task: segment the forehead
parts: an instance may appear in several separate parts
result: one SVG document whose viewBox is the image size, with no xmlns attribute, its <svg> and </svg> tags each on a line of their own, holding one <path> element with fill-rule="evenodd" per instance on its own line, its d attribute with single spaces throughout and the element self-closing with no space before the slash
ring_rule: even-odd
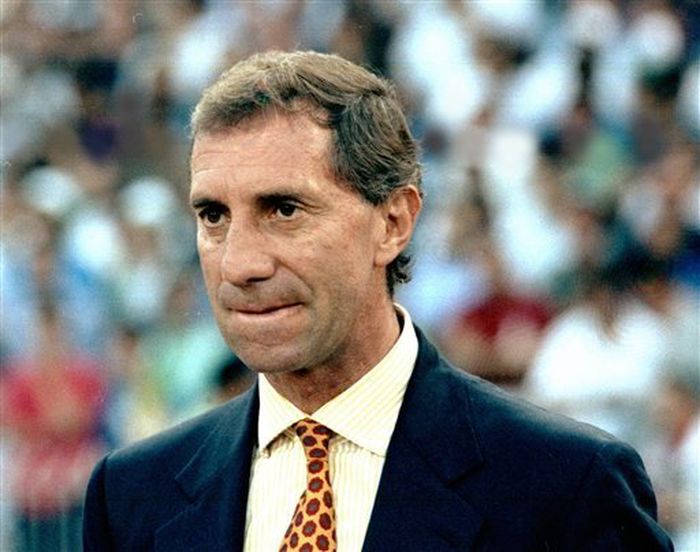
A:
<svg viewBox="0 0 700 552">
<path fill-rule="evenodd" d="M 330 174 L 331 137 L 330 130 L 321 126 L 310 117 L 302 113 L 283 113 L 276 111 L 267 111 L 243 121 L 234 127 L 218 131 L 201 133 L 194 138 L 191 161 L 191 170 L 193 179 L 205 172 L 226 169 L 240 169 L 251 167 L 262 169 L 271 167 L 304 170 L 314 169 Z"/>
</svg>

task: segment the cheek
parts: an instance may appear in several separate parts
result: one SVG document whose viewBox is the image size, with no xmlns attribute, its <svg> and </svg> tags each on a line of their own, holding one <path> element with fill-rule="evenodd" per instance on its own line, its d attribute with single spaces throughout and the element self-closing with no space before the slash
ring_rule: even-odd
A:
<svg viewBox="0 0 700 552">
<path fill-rule="evenodd" d="M 373 269 L 371 244 L 367 241 L 367 237 L 364 232 L 351 228 L 334 238 L 326 235 L 317 242 L 315 248 L 318 253 L 314 262 L 310 257 L 301 261 L 300 266 L 315 264 L 315 269 L 318 278 L 324 280 L 327 286 L 334 288 L 337 294 L 339 289 L 354 288 L 367 285 Z"/>
<path fill-rule="evenodd" d="M 211 247 L 211 244 L 205 243 L 198 241 L 198 254 L 201 267 L 205 282 L 208 288 L 216 287 L 220 279 L 220 271 L 221 255 L 218 248 Z"/>
<path fill-rule="evenodd" d="M 363 263 L 368 254 L 369 244 L 364 231 L 355 225 L 345 224 L 338 224 L 331 228 L 326 228 L 322 231 L 315 233 L 298 242 L 297 252 L 302 260 L 301 264 L 312 263 L 318 265 L 326 272 L 351 271 Z"/>
<path fill-rule="evenodd" d="M 336 245 L 339 257 L 350 270 L 363 274 L 373 269 L 373 259 L 376 248 L 376 242 L 373 236 L 370 225 L 363 226 L 353 226 L 347 229 L 344 233 L 341 239 L 340 244 Z"/>
</svg>

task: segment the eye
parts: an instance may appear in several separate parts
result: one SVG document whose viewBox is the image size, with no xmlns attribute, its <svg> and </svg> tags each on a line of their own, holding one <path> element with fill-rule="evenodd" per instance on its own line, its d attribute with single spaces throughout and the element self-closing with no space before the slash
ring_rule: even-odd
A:
<svg viewBox="0 0 700 552">
<path fill-rule="evenodd" d="M 287 218 L 292 217 L 295 213 L 298 207 L 292 203 L 288 202 L 280 202 L 276 207 L 276 212 L 283 218 Z"/>
<path fill-rule="evenodd" d="M 222 218 L 224 215 L 224 209 L 218 206 L 212 205 L 204 208 L 199 211 L 198 216 L 201 219 L 204 226 L 212 228 L 218 226 L 222 223 Z"/>
</svg>

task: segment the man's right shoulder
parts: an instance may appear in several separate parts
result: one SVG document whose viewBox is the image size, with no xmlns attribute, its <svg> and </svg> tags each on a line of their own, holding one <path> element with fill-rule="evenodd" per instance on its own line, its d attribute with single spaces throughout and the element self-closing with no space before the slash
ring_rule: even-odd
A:
<svg viewBox="0 0 700 552">
<path fill-rule="evenodd" d="M 230 466 L 231 452 L 236 446 L 241 464 L 249 457 L 248 446 L 252 447 L 251 437 L 256 421 L 251 413 L 257 410 L 255 389 L 240 397 L 146 439 L 110 453 L 98 463 L 94 470 L 86 492 L 84 523 L 84 550 L 134 550 L 151 549 L 156 530 L 186 510 L 192 502 L 193 494 L 218 484 L 220 472 Z"/>
<path fill-rule="evenodd" d="M 140 462 L 146 460 L 165 460 L 169 457 L 178 456 L 196 451 L 208 434 L 215 429 L 226 416 L 227 408 L 226 404 L 219 406 L 178 423 L 155 434 L 115 450 L 110 456 L 110 463 L 114 464 Z"/>
<path fill-rule="evenodd" d="M 247 413 L 243 403 L 251 397 L 241 396 L 147 438 L 110 453 L 105 459 L 111 484 L 116 479 L 128 480 L 130 486 L 153 485 L 155 481 L 166 479 L 172 480 L 213 434 L 234 429 L 250 422 L 240 420 Z"/>
</svg>

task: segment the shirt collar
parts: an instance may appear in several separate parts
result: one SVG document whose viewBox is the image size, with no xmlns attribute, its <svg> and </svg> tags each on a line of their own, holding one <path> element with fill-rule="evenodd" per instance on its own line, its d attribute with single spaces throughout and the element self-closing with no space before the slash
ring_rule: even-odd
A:
<svg viewBox="0 0 700 552">
<path fill-rule="evenodd" d="M 418 341 L 408 312 L 396 303 L 395 307 L 404 324 L 398 339 L 386 355 L 372 369 L 353 385 L 312 414 L 313 419 L 327 426 L 337 434 L 378 455 L 385 456 L 405 392 L 418 352 Z M 260 450 L 266 449 L 278 435 L 307 415 L 278 393 L 268 381 L 264 374 L 259 379 L 260 409 L 258 427 L 258 441 Z"/>
</svg>

